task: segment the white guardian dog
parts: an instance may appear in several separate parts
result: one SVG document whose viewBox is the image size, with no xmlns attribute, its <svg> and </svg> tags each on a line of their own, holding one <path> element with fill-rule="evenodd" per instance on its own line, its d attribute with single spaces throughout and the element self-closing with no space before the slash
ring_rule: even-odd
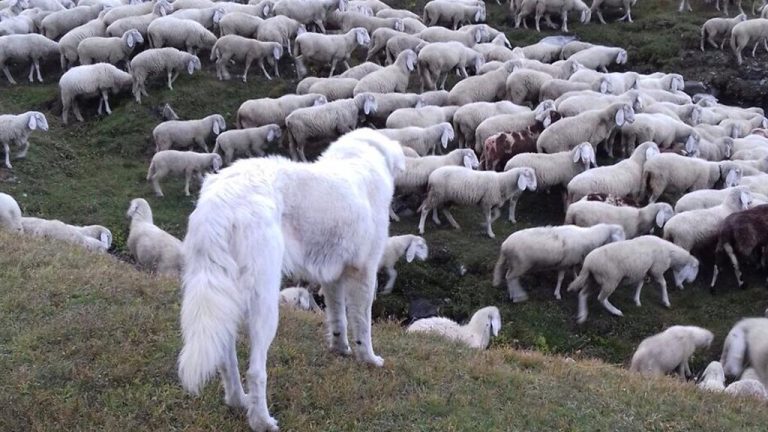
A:
<svg viewBox="0 0 768 432">
<path fill-rule="evenodd" d="M 325 293 L 326 319 L 330 349 L 344 355 L 354 352 L 357 359 L 378 366 L 383 366 L 383 359 L 373 353 L 371 338 L 371 308 L 375 292 L 376 272 L 388 238 L 388 211 L 394 190 L 393 178 L 405 169 L 405 159 L 400 144 L 370 129 L 359 129 L 341 137 L 326 150 L 315 163 L 296 163 L 280 157 L 241 160 L 217 174 L 206 177 L 196 208 L 190 215 L 187 234 L 183 244 L 184 264 L 181 321 L 183 347 L 179 357 L 179 377 L 184 388 L 195 395 L 218 370 L 222 378 L 227 406 L 247 408 L 248 425 L 255 431 L 278 431 L 277 421 L 270 416 L 266 399 L 267 353 L 278 326 L 279 291 L 282 273 L 304 280 L 321 284 Z M 246 320 L 251 344 L 246 394 L 241 383 L 235 347 L 238 325 Z M 354 344 L 351 351 L 347 337 L 348 318 Z"/>
</svg>

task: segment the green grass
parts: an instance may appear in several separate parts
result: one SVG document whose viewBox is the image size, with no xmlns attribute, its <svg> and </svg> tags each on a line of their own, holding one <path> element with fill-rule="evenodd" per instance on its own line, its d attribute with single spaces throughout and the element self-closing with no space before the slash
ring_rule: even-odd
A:
<svg viewBox="0 0 768 432">
<path fill-rule="evenodd" d="M 478 356 L 463 352 L 452 367 L 477 359 L 468 369 L 435 368 L 435 377 L 421 370 L 429 366 L 414 361 L 407 372 L 396 366 L 373 372 L 327 355 L 319 347 L 319 320 L 302 315 L 284 321 L 280 330 L 308 340 L 299 350 L 286 343 L 274 351 L 272 376 L 275 410 L 283 414 L 294 411 L 289 430 L 354 430 L 354 421 L 373 421 L 380 430 L 417 429 L 413 424 L 445 430 L 481 429 L 487 419 L 471 411 L 472 402 L 457 395 L 455 405 L 442 402 L 439 386 L 473 378 L 474 368 L 483 371 L 477 385 L 502 398 L 482 401 L 495 416 L 519 429 L 685 429 L 678 420 L 716 425 L 739 418 L 716 410 L 692 414 L 681 420 L 675 415 L 617 414 L 611 400 L 600 401 L 600 383 L 582 382 L 584 393 L 597 391 L 595 406 L 571 405 L 572 397 L 546 397 L 549 376 L 571 379 L 568 370 L 538 366 L 544 375 L 514 366 L 518 363 L 551 364 L 537 355 L 516 353 L 509 348 L 535 349 L 547 353 L 597 359 L 616 365 L 626 365 L 636 344 L 642 339 L 673 324 L 696 324 L 712 330 L 717 337 L 710 351 L 695 357 L 694 371 L 717 357 L 727 330 L 742 316 L 761 315 L 767 304 L 762 278 L 749 274 L 750 289 L 735 290 L 732 276 L 726 274 L 717 296 L 708 292 L 709 267 L 704 264 L 699 283 L 683 291 L 671 291 L 672 309 L 661 307 L 656 286 L 645 287 L 642 308 L 635 308 L 628 288 L 620 288 L 611 300 L 626 313 L 623 319 L 611 316 L 593 302 L 587 324 L 575 325 L 576 300 L 569 294 L 561 301 L 553 300 L 554 274 L 544 273 L 522 279 L 532 298 L 525 304 L 511 305 L 503 290 L 491 287 L 491 271 L 501 243 L 512 231 L 538 225 L 563 223 L 558 194 L 525 195 L 518 206 L 518 225 L 497 222 L 495 241 L 483 236 L 478 209 L 458 209 L 455 213 L 463 227 L 460 232 L 427 224 L 430 260 L 401 267 L 394 295 L 381 297 L 374 303 L 374 315 L 381 323 L 377 336 L 386 358 L 421 345 L 403 339 L 392 321 L 405 318 L 411 300 L 426 299 L 439 307 L 440 313 L 461 321 L 481 306 L 499 305 L 504 324 L 493 353 Z M 172 371 L 178 343 L 176 283 L 149 281 L 122 267 L 107 266 L 102 259 L 71 256 L 69 250 L 15 250 L 15 242 L 5 236 L 0 243 L 3 302 L 5 370 L 12 371 L 1 421 L 28 422 L 0 430 L 50 430 L 54 421 L 61 421 L 63 429 L 138 428 L 150 430 L 182 428 L 195 423 L 199 429 L 222 429 L 241 426 L 242 416 L 228 414 L 212 389 L 200 403 L 181 396 Z M 157 108 L 169 102 L 184 120 L 221 112 L 232 126 L 237 106 L 246 99 L 286 94 L 296 86 L 290 63 L 280 68 L 290 78 L 268 82 L 253 74 L 251 82 L 218 82 L 207 59 L 202 74 L 181 76 L 171 92 L 158 79 L 149 85 L 150 96 L 140 106 L 126 95 L 111 97 L 112 116 L 96 118 L 94 102 L 84 110 L 87 122 L 61 126 L 55 64 L 44 67 L 45 84 L 10 86 L 0 81 L 0 113 L 17 113 L 32 109 L 45 112 L 51 126 L 49 133 L 33 133 L 28 159 L 15 162 L 12 172 L 0 167 L 0 191 L 14 195 L 26 214 L 81 224 L 99 223 L 113 230 L 116 255 L 123 256 L 128 227 L 123 215 L 132 197 L 148 198 L 159 226 L 182 238 L 195 200 L 182 195 L 183 181 L 167 180 L 162 184 L 167 197 L 157 200 L 144 178 L 154 148 L 150 132 L 160 120 Z M 760 57 L 737 69 L 730 53 L 698 51 L 698 26 L 715 13 L 677 14 L 675 2 L 641 1 L 633 8 L 634 24 L 569 24 L 581 40 L 623 46 L 629 50 L 629 68 L 643 72 L 659 70 L 681 72 L 691 79 L 703 80 L 719 90 L 722 101 L 763 106 Z M 390 409 L 371 407 L 345 421 L 339 412 L 379 394 L 347 377 L 369 378 L 370 373 L 396 399 Z M 527 44 L 554 33 L 509 29 L 505 20 L 506 6 L 489 3 L 490 24 L 505 29 L 514 44 Z M 304 375 L 313 385 L 295 385 L 287 368 L 320 364 L 337 374 L 333 379 Z M 521 416 L 520 406 L 503 407 L 506 396 L 539 384 L 543 386 L 534 397 L 538 404 Z M 413 215 L 390 227 L 393 234 L 416 232 L 417 218 Z M 435 343 L 413 357 L 424 362 L 447 357 Z M 324 391 L 325 380 L 348 379 L 349 393 Z M 334 395 L 341 407 L 311 402 L 319 395 Z M 286 395 L 296 393 L 304 399 L 302 406 L 293 406 Z M 630 426 L 623 428 L 600 422 L 599 415 Z M 420 11 L 424 2 L 392 4 Z M 584 411 L 585 423 L 572 423 L 578 410 Z M 413 420 L 416 414 L 434 419 L 434 424 Z M 658 403 L 662 414 L 679 406 Z M 74 264 L 76 275 L 59 270 Z M 562 423 L 552 423 L 556 412 L 563 414 Z M 629 378 L 617 374 L 613 386 Z M 409 374 L 410 384 L 400 380 L 400 374 Z M 713 7 L 695 3 L 699 12 Z M 18 79 L 25 73 L 17 68 L 13 71 Z M 692 396 L 685 401 L 692 404 L 701 396 Z M 56 409 L 48 408 L 46 401 L 56 402 Z M 401 356 L 394 365 L 408 364 Z M 539 408 L 553 417 L 531 411 Z M 606 14 L 608 21 L 620 15 Z M 386 376 L 395 380 L 389 388 Z"/>
</svg>

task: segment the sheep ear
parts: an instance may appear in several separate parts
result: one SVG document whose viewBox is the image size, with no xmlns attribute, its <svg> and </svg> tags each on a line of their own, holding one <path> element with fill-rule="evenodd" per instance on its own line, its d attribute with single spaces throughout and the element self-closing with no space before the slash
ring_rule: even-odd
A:
<svg viewBox="0 0 768 432">
<path fill-rule="evenodd" d="M 222 162 L 221 157 L 214 153 L 214 157 L 212 159 L 212 169 L 214 172 L 218 172 L 221 167 Z"/>
<path fill-rule="evenodd" d="M 215 135 L 219 135 L 220 131 L 220 128 L 217 120 L 214 120 L 213 123 L 213 132 Z"/>
<path fill-rule="evenodd" d="M 751 194 L 748 192 L 744 191 L 740 193 L 740 199 L 741 207 L 743 210 L 748 209 L 751 203 L 752 199 L 751 198 Z"/>
<path fill-rule="evenodd" d="M 269 16 L 270 12 L 270 7 L 269 5 L 265 5 L 262 11 L 263 16 Z"/>
<path fill-rule="evenodd" d="M 696 134 L 692 133 L 686 141 L 685 146 L 685 150 L 689 155 L 693 155 L 698 151 L 699 147 L 699 138 Z"/>
<path fill-rule="evenodd" d="M 360 45 L 365 45 L 365 39 L 363 34 L 361 30 L 357 30 L 356 33 L 356 38 L 359 46 Z"/>
<path fill-rule="evenodd" d="M 464 155 L 463 162 L 464 167 L 470 169 L 474 169 L 478 166 L 476 155 L 475 157 L 474 153 L 471 154 L 468 153 Z"/>
<path fill-rule="evenodd" d="M 482 32 L 480 28 L 478 28 L 475 32 L 475 39 L 476 43 L 480 43 L 482 39 Z"/>
<path fill-rule="evenodd" d="M 127 46 L 130 48 L 134 48 L 135 44 L 134 38 L 132 34 L 129 34 L 127 37 Z"/>
<path fill-rule="evenodd" d="M 274 140 L 275 136 L 275 134 L 274 129 L 270 129 L 267 134 L 267 141 L 270 142 Z"/>
<path fill-rule="evenodd" d="M 194 71 L 194 60 L 190 60 L 187 65 L 187 70 L 189 75 L 192 75 Z"/>
<path fill-rule="evenodd" d="M 412 241 L 409 245 L 406 251 L 406 262 L 410 263 L 414 260 L 416 252 L 417 246 L 416 248 L 416 243 Z"/>
<path fill-rule="evenodd" d="M 731 187 L 735 186 L 739 184 L 741 179 L 741 173 L 736 169 L 731 169 L 726 176 L 725 182 L 726 186 L 727 187 Z"/>
<path fill-rule="evenodd" d="M 625 116 L 623 107 L 617 111 L 615 117 L 615 122 L 618 127 L 622 127 L 625 122 Z"/>
<path fill-rule="evenodd" d="M 551 124 L 551 118 L 549 114 L 547 113 L 542 122 L 543 126 L 544 129 L 548 128 Z"/>
<path fill-rule="evenodd" d="M 600 85 L 600 93 L 604 93 L 602 94 L 608 93 L 608 85 L 607 80 L 603 79 L 602 78 Z"/>
<path fill-rule="evenodd" d="M 320 96 L 314 101 L 313 106 L 319 106 L 323 105 L 327 103 L 325 96 Z"/>
<path fill-rule="evenodd" d="M 375 112 L 377 108 L 375 99 L 371 95 L 367 95 L 365 98 L 364 106 L 363 110 L 366 115 L 369 115 Z"/>
<path fill-rule="evenodd" d="M 443 131 L 441 135 L 441 144 L 443 148 L 447 148 L 449 141 L 453 140 L 454 138 L 454 132 L 452 126 L 449 124 L 447 124 L 443 127 Z"/>
<path fill-rule="evenodd" d="M 28 126 L 28 128 L 31 130 L 36 130 L 38 125 L 37 124 L 37 119 L 35 114 L 34 114 L 29 117 Z"/>
<path fill-rule="evenodd" d="M 474 18 L 475 22 L 480 22 L 481 20 L 481 9 L 478 8 L 475 14 Z"/>
<path fill-rule="evenodd" d="M 573 163 L 577 163 L 582 157 L 582 149 L 581 145 L 580 145 L 576 147 L 573 152 Z"/>
<path fill-rule="evenodd" d="M 35 115 L 38 125 L 39 128 L 44 131 L 47 131 L 49 127 L 46 119 L 44 115 L 43 114 L 38 112 Z"/>
<path fill-rule="evenodd" d="M 112 242 L 111 235 L 106 231 L 102 231 L 100 234 L 99 238 L 101 243 L 108 249 L 111 245 L 111 240 Z"/>
<path fill-rule="evenodd" d="M 278 46 L 277 46 L 273 48 L 273 55 L 276 60 L 279 60 L 282 55 L 282 48 Z"/>
<path fill-rule="evenodd" d="M 701 106 L 697 105 L 694 105 L 691 112 L 691 122 L 695 125 L 699 124 L 701 121 L 702 110 Z"/>
<path fill-rule="evenodd" d="M 667 207 L 663 208 L 657 212 L 655 220 L 656 224 L 659 228 L 662 228 L 671 215 L 669 215 Z"/>
<path fill-rule="evenodd" d="M 415 62 L 416 58 L 415 54 L 411 53 L 407 53 L 409 54 L 406 54 L 406 65 L 409 72 L 413 72 L 415 68 Z"/>
</svg>

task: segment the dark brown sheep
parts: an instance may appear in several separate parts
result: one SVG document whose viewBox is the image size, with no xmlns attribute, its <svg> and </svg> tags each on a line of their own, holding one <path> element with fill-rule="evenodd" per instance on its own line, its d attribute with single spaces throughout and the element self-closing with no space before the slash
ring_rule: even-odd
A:
<svg viewBox="0 0 768 432">
<path fill-rule="evenodd" d="M 764 248 L 768 245 L 768 204 L 764 204 L 742 211 L 731 214 L 724 219 L 720 226 L 717 245 L 715 250 L 716 258 L 715 267 L 711 287 L 714 288 L 718 273 L 718 258 L 722 256 L 723 251 L 728 256 L 733 266 L 739 287 L 743 287 L 744 284 L 737 257 L 751 258 L 755 252 L 759 253 L 762 260 Z"/>
</svg>

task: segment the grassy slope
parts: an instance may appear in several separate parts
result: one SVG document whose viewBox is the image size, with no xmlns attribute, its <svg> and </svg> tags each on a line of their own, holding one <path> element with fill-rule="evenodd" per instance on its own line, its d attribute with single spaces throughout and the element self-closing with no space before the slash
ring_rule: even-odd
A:
<svg viewBox="0 0 768 432">
<path fill-rule="evenodd" d="M 432 249 L 429 262 L 402 267 L 395 294 L 378 300 L 374 306 L 376 317 L 404 317 L 410 300 L 424 298 L 439 306 L 442 313 L 459 320 L 468 317 L 473 310 L 492 303 L 501 307 L 505 325 L 497 344 L 536 349 L 540 351 L 597 357 L 611 363 L 627 363 L 633 348 L 643 338 L 672 324 L 695 324 L 709 327 L 718 337 L 710 353 L 697 359 L 694 365 L 699 368 L 715 356 L 729 327 L 741 316 L 761 314 L 765 306 L 765 291 L 755 288 L 741 292 L 728 287 L 713 297 L 701 286 L 671 294 L 672 310 L 660 307 L 656 287 L 646 287 L 642 310 L 631 304 L 629 289 L 620 289 L 611 300 L 626 313 L 624 320 L 608 316 L 597 304 L 591 304 L 592 315 L 585 326 L 574 325 L 575 297 L 567 296 L 561 303 L 552 299 L 553 275 L 547 274 L 523 279 L 533 295 L 529 303 L 512 306 L 500 289 L 491 288 L 490 274 L 501 241 L 515 229 L 563 222 L 557 194 L 525 196 L 519 206 L 519 224 L 513 227 L 499 221 L 496 225 L 497 240 L 486 239 L 479 228 L 480 215 L 474 208 L 455 212 L 465 229 L 457 232 L 429 225 L 426 237 Z M 0 168 L 0 190 L 16 196 L 26 214 L 57 218 L 73 223 L 100 223 L 112 228 L 118 252 L 123 250 L 126 228 L 123 215 L 131 197 L 148 197 L 160 226 L 179 236 L 183 236 L 187 216 L 193 207 L 193 199 L 181 196 L 181 182 L 165 181 L 166 199 L 155 199 L 144 179 L 153 148 L 150 132 L 160 119 L 152 109 L 168 101 L 183 118 L 195 118 L 218 111 L 231 121 L 238 106 L 244 99 L 277 95 L 290 91 L 295 83 L 288 80 L 265 82 L 254 75 L 250 84 L 216 81 L 209 65 L 201 75 L 181 77 L 172 92 L 162 87 L 162 81 L 155 81 L 143 105 L 138 105 L 125 96 L 112 98 L 113 116 L 95 118 L 95 103 L 87 111 L 87 122 L 63 128 L 59 121 L 60 107 L 56 85 L 57 74 L 51 65 L 44 74 L 49 84 L 10 87 L 0 82 L 0 112 L 21 112 L 33 108 L 47 113 L 51 128 L 48 134 L 34 134 L 28 160 L 16 162 L 13 172 Z M 679 16 L 672 11 L 673 5 L 667 2 L 639 2 L 635 10 L 635 24 L 571 25 L 582 40 L 625 46 L 630 50 L 630 67 L 639 70 L 682 70 L 697 79 L 718 72 L 710 82 L 717 84 L 720 76 L 733 76 L 736 70 L 728 64 L 730 58 L 721 53 L 700 54 L 691 50 L 697 43 L 698 25 L 713 14 Z M 532 31 L 510 30 L 510 38 L 518 43 L 530 43 L 540 36 Z M 393 233 L 415 232 L 416 218 L 405 217 L 402 223 L 392 225 Z M 490 4 L 491 25 L 503 26 L 504 8 Z M 754 63 L 739 76 L 748 81 Z M 400 4 L 419 11 L 422 4 Z M 288 74 L 292 67 L 283 65 L 283 71 Z M 747 82 L 729 78 L 728 83 Z M 468 270 L 462 277 L 459 269 Z"/>
<path fill-rule="evenodd" d="M 388 361 L 383 369 L 373 369 L 330 354 L 323 348 L 321 320 L 317 314 L 285 311 L 269 360 L 270 406 L 286 431 L 364 430 L 368 431 L 553 430 L 589 431 L 612 430 L 763 431 L 768 415 L 759 402 L 697 392 L 692 386 L 668 379 L 646 380 L 595 360 L 568 364 L 564 359 L 502 347 L 480 353 L 424 336 L 407 335 L 394 323 L 378 323 L 374 330 L 375 348 Z M 219 384 L 208 385 L 199 399 L 183 394 L 175 376 L 175 360 L 181 343 L 178 334 L 178 290 L 174 281 L 153 279 L 109 257 L 94 256 L 63 246 L 0 234 L 0 280 L 4 281 L 0 297 L 0 368 L 5 371 L 0 378 L 0 431 L 98 430 L 245 430 L 245 414 L 231 411 L 221 403 L 222 392 Z M 247 357 L 241 344 L 241 359 Z"/>
</svg>

